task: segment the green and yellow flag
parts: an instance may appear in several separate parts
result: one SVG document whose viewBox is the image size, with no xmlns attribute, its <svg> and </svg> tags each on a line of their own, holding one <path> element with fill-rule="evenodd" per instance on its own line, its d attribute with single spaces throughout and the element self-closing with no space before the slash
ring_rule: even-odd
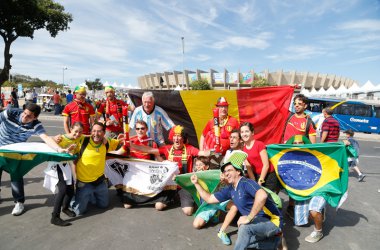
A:
<svg viewBox="0 0 380 250">
<path fill-rule="evenodd" d="M 279 180 L 282 185 L 287 191 L 290 197 L 298 201 L 307 200 L 314 196 L 323 196 L 332 207 L 337 207 L 347 191 L 348 185 L 348 171 L 347 150 L 344 144 L 340 143 L 321 143 L 319 144 L 291 145 L 285 144 L 273 144 L 267 146 L 267 151 L 271 162 L 275 168 L 276 173 Z"/>
<path fill-rule="evenodd" d="M 214 192 L 218 185 L 220 181 L 220 170 L 209 170 L 205 171 L 197 172 L 194 174 L 196 174 L 198 178 L 198 182 L 207 192 L 212 193 Z M 194 185 L 191 181 L 190 178 L 194 173 L 189 173 L 188 174 L 184 174 L 176 176 L 175 180 L 178 185 L 179 185 L 186 190 L 191 194 L 198 207 L 201 205 L 201 199 Z"/>
</svg>

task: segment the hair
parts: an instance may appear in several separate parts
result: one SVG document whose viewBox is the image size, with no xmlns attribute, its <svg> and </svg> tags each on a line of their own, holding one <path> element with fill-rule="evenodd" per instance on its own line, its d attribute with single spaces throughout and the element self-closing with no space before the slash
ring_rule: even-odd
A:
<svg viewBox="0 0 380 250">
<path fill-rule="evenodd" d="M 105 132 L 106 128 L 105 124 L 102 123 L 97 121 L 93 123 L 92 128 L 96 125 L 97 125 L 101 126 L 103 131 Z"/>
<path fill-rule="evenodd" d="M 239 131 L 242 127 L 247 126 L 251 132 L 254 132 L 254 127 L 252 123 L 248 122 L 244 122 L 240 124 Z M 240 135 L 240 130 L 239 133 Z"/>
<path fill-rule="evenodd" d="M 142 96 L 142 99 L 147 98 L 152 98 L 154 101 L 154 96 L 152 92 L 150 91 L 146 92 L 144 92 Z"/>
<path fill-rule="evenodd" d="M 71 93 L 71 90 L 69 88 L 68 93 Z"/>
<path fill-rule="evenodd" d="M 199 157 L 195 158 L 195 161 L 200 161 L 205 165 L 210 167 L 210 161 L 209 157 L 203 156 L 197 156 Z"/>
<path fill-rule="evenodd" d="M 301 94 L 297 94 L 294 98 L 294 100 L 298 99 L 302 101 L 303 103 L 307 104 L 308 103 L 308 99 L 305 95 Z"/>
<path fill-rule="evenodd" d="M 344 133 L 350 135 L 352 138 L 354 135 L 354 131 L 351 129 L 347 129 L 349 130 L 344 131 Z"/>
<path fill-rule="evenodd" d="M 73 123 L 71 126 L 71 128 L 78 127 L 82 128 L 83 130 L 84 127 L 82 122 L 76 121 L 78 122 Z"/>
<path fill-rule="evenodd" d="M 327 115 L 332 115 L 333 113 L 333 109 L 331 107 L 327 107 L 324 109 Z"/>
<path fill-rule="evenodd" d="M 230 133 L 230 134 L 234 133 L 238 133 L 239 137 L 239 139 L 241 139 L 240 132 L 240 130 L 238 129 L 233 129 Z"/>
<path fill-rule="evenodd" d="M 143 120 L 137 120 L 135 124 L 139 124 L 144 126 L 145 128 L 149 128 L 148 127 L 147 123 Z"/>
<path fill-rule="evenodd" d="M 24 110 L 26 109 L 33 113 L 36 118 L 38 117 L 41 112 L 41 107 L 38 105 L 34 103 L 28 102 L 24 105 Z"/>
</svg>

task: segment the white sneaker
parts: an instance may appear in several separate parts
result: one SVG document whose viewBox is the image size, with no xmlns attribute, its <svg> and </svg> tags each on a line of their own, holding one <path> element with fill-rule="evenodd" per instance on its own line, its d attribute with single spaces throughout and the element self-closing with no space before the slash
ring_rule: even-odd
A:
<svg viewBox="0 0 380 250">
<path fill-rule="evenodd" d="M 17 216 L 22 214 L 24 210 L 24 206 L 23 203 L 19 202 L 17 202 L 13 210 L 12 211 L 12 215 Z"/>
<path fill-rule="evenodd" d="M 323 235 L 322 231 L 313 231 L 310 235 L 305 238 L 305 241 L 312 243 L 315 243 L 319 241 L 323 236 Z"/>
</svg>

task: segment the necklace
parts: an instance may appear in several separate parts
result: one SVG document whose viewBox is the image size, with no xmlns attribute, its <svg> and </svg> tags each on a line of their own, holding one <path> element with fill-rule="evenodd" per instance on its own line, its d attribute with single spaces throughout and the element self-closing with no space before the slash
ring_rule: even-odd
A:
<svg viewBox="0 0 380 250">
<path fill-rule="evenodd" d="M 95 148 L 96 152 L 99 152 L 99 148 L 104 144 L 102 143 L 98 144 L 100 145 L 95 145 L 90 142 L 92 141 L 90 138 L 89 142 L 92 147 Z"/>
</svg>

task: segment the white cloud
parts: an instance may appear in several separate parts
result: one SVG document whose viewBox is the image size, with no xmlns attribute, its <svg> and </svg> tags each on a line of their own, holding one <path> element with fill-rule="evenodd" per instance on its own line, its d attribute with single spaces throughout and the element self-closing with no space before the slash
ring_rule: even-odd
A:
<svg viewBox="0 0 380 250">
<path fill-rule="evenodd" d="M 254 37 L 250 37 L 236 36 L 228 37 L 222 41 L 214 43 L 214 48 L 219 49 L 223 49 L 227 47 L 246 48 L 254 49 L 258 49 L 262 50 L 268 48 L 270 45 L 269 41 L 273 36 L 273 34 L 269 32 L 263 32 Z"/>
<path fill-rule="evenodd" d="M 342 30 L 346 30 L 365 31 L 380 31 L 380 20 L 372 19 L 366 19 L 364 20 L 358 20 L 345 22 L 337 25 L 337 29 Z"/>
<path fill-rule="evenodd" d="M 316 56 L 320 56 L 326 54 L 326 50 L 315 46 L 307 45 L 294 45 L 292 46 L 286 47 L 283 53 L 281 54 L 274 54 L 266 56 L 269 59 L 279 62 L 289 61 L 304 60 L 312 58 Z"/>
</svg>

